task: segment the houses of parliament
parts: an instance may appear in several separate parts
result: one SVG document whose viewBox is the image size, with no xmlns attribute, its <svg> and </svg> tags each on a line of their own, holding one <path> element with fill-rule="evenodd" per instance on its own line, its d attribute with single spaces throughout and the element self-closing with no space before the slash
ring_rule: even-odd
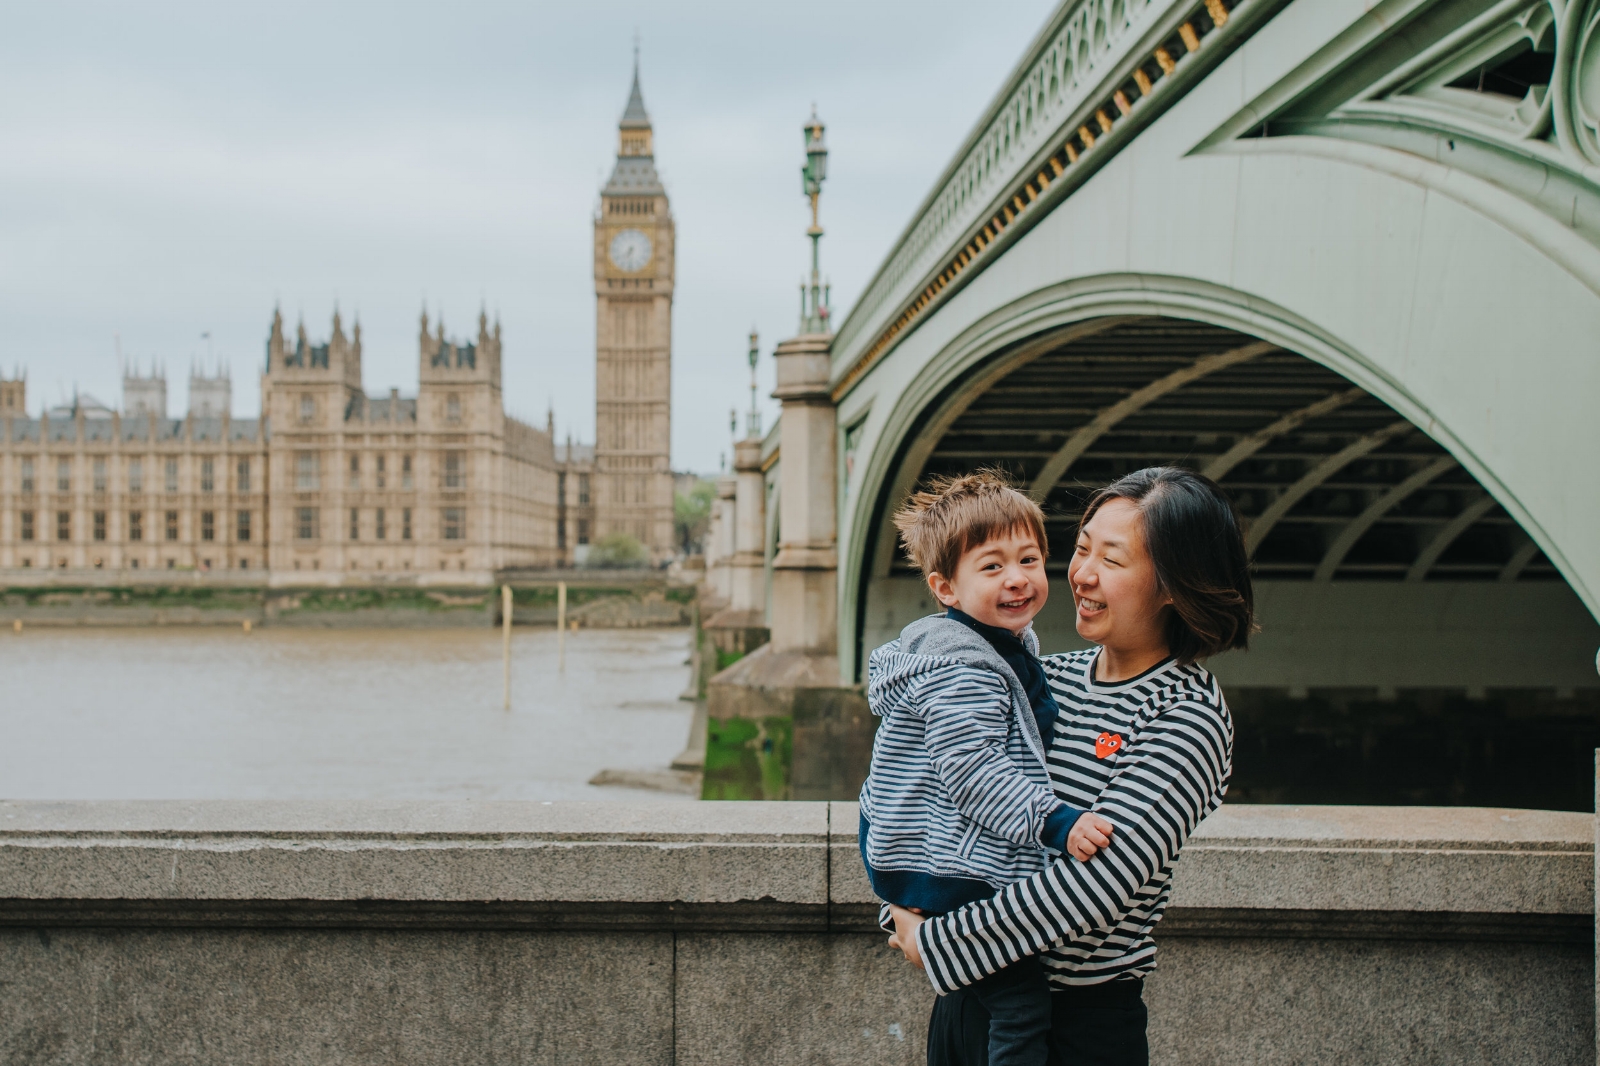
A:
<svg viewBox="0 0 1600 1066">
<path fill-rule="evenodd" d="M 673 219 L 653 159 L 653 130 L 641 96 L 637 67 L 619 130 L 618 154 L 594 223 L 594 277 L 597 297 L 596 440 L 592 446 L 555 442 L 553 418 L 542 428 L 507 416 L 502 402 L 502 327 L 480 312 L 476 337 L 453 340 L 423 312 L 418 337 L 419 386 L 415 395 L 368 395 L 363 386 L 360 323 L 347 332 L 337 310 L 322 342 L 309 339 L 303 323 L 290 338 L 277 311 L 270 318 L 259 418 L 233 418 L 228 377 L 192 374 L 185 417 L 169 417 L 164 376 L 125 374 L 120 410 L 83 398 L 29 415 L 25 377 L 0 381 L 0 569 L 265 571 L 264 581 L 283 585 L 402 579 L 422 583 L 485 584 L 500 570 L 581 564 L 591 544 L 623 533 L 642 544 L 652 562 L 664 562 L 673 552 L 673 480 L 669 465 L 671 322 L 675 254 Z"/>
</svg>

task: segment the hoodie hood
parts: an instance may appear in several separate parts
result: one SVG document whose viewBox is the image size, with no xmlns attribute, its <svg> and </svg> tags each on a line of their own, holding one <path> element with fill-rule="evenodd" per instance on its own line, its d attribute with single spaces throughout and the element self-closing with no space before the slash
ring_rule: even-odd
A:
<svg viewBox="0 0 1600 1066">
<path fill-rule="evenodd" d="M 1013 715 L 1035 755 L 1044 761 L 1043 745 L 1025 688 L 1012 668 L 987 640 L 968 626 L 941 614 L 918 619 L 906 626 L 898 639 L 876 649 L 869 657 L 867 695 L 871 712 L 885 719 L 909 711 L 916 687 L 912 682 L 923 674 L 956 665 L 991 671 L 1005 680 L 1011 699 Z M 1038 641 L 1030 625 L 1019 637 L 1031 654 L 1038 655 Z"/>
</svg>

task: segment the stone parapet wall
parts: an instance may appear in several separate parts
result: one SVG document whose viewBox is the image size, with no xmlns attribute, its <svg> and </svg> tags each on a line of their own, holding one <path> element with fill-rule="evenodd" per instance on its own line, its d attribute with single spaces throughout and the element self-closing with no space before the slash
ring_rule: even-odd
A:
<svg viewBox="0 0 1600 1066">
<path fill-rule="evenodd" d="M 853 803 L 709 803 L 669 807 L 555 803 L 0 803 L 0 965 L 7 1007 L 0 1015 L 0 1062 L 336 1063 L 919 1063 L 931 988 L 884 945 L 857 851 Z M 1148 983 L 1153 1061 L 1164 1063 L 1593 1062 L 1593 827 L 1591 815 L 1474 809 L 1226 807 L 1204 825 L 1178 864 L 1158 974 Z"/>
</svg>

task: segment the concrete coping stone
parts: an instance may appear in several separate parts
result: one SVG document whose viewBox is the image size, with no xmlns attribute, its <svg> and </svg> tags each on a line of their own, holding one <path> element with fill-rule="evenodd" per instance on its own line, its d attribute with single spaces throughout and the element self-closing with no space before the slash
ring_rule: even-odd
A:
<svg viewBox="0 0 1600 1066">
<path fill-rule="evenodd" d="M 1594 851 L 1594 817 L 1588 813 L 1515 809 L 1457 807 L 1309 806 L 1225 804 L 1198 827 L 1188 846 L 1214 846 L 1458 850 Z"/>
<path fill-rule="evenodd" d="M 1185 848 L 1210 847 L 1371 849 L 1594 851 L 1594 818 L 1589 813 L 1499 808 L 1225 804 L 1200 825 Z M 836 802 L 832 804 L 830 839 L 835 843 L 856 843 L 860 804 Z"/>
<path fill-rule="evenodd" d="M 27 838 L 193 838 L 200 837 L 499 840 L 511 838 L 554 841 L 855 844 L 860 807 L 848 802 L 708 802 L 666 805 L 614 802 L 218 801 L 12 801 L 0 801 L 0 841 L 18 842 Z M 1225 805 L 1202 823 L 1190 841 L 1190 847 L 1280 847 L 1479 850 L 1594 851 L 1594 817 L 1588 813 L 1489 808 L 1237 805 Z"/>
<path fill-rule="evenodd" d="M 376 901 L 545 903 L 565 905 L 872 907 L 873 898 L 857 853 L 858 806 L 852 803 L 709 802 L 673 805 L 562 802 L 4 801 L 0 803 L 0 900 Z M 1173 907 L 1208 910 L 1587 915 L 1594 907 L 1593 816 L 1584 813 L 1457 808 L 1226 805 L 1200 827 L 1173 870 Z"/>
<path fill-rule="evenodd" d="M 747 802 L 735 803 L 652 804 L 600 802 L 228 801 L 0 801 L 0 843 L 36 838 L 185 839 L 224 837 L 261 839 L 439 841 L 485 842 L 517 840 L 611 843 L 743 843 L 824 844 L 829 834 L 826 803 Z"/>
<path fill-rule="evenodd" d="M 244 837 L 261 839 L 526 840 L 659 843 L 668 842 L 822 844 L 856 844 L 859 805 L 846 802 L 708 802 L 666 805 L 614 802 L 219 801 L 0 801 L 0 842 L 20 842 L 29 838 L 159 838 Z M 1189 847 L 1326 848 L 1593 852 L 1595 820 L 1588 813 L 1490 808 L 1236 805 L 1225 805 L 1200 825 Z"/>
</svg>

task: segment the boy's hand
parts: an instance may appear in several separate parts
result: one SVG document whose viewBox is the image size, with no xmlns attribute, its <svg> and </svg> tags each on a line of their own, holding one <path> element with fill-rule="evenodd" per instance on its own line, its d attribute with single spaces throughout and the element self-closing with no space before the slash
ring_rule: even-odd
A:
<svg viewBox="0 0 1600 1066">
<path fill-rule="evenodd" d="M 891 904 L 890 909 L 893 916 L 896 932 L 889 938 L 888 945 L 902 951 L 907 960 L 919 968 L 924 967 L 916 941 L 915 934 L 917 928 L 925 919 L 919 910 L 904 908 Z"/>
<path fill-rule="evenodd" d="M 1074 824 L 1067 838 L 1067 853 L 1080 861 L 1087 861 L 1099 851 L 1109 845 L 1114 826 L 1104 818 L 1091 812 L 1085 812 Z"/>
</svg>

